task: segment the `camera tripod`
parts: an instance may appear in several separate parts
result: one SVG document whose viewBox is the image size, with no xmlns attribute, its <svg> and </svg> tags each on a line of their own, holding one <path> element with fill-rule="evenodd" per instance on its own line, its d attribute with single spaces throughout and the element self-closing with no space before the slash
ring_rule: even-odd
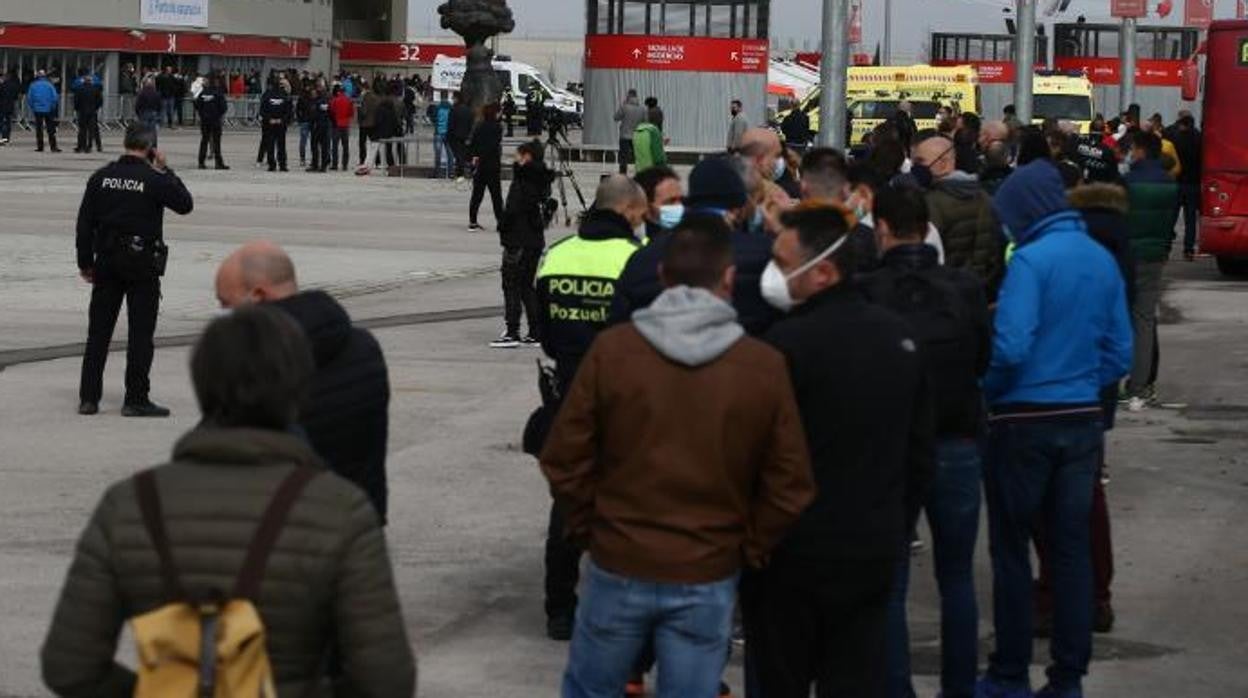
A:
<svg viewBox="0 0 1248 698">
<path fill-rule="evenodd" d="M 572 220 L 569 210 L 565 179 L 569 181 L 580 204 L 582 212 L 588 211 L 588 206 L 578 182 L 565 153 L 564 147 L 558 143 L 559 134 L 557 130 L 551 128 L 549 137 L 546 143 L 545 160 L 555 172 L 562 207 L 565 219 L 565 226 L 571 226 Z"/>
</svg>

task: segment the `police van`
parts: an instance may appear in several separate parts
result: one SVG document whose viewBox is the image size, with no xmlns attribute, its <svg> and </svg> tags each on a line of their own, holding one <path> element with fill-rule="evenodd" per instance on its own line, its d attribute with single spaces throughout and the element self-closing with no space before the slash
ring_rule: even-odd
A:
<svg viewBox="0 0 1248 698">
<path fill-rule="evenodd" d="M 584 98 L 568 91 L 554 87 L 542 72 L 530 65 L 507 60 L 495 59 L 491 65 L 504 88 L 510 87 L 516 102 L 518 114 L 526 114 L 526 97 L 535 85 L 542 91 L 545 106 L 560 111 L 569 123 L 581 123 L 584 109 Z M 432 86 L 435 91 L 455 92 L 460 89 L 466 69 L 466 59 L 437 55 L 432 72 Z"/>
</svg>

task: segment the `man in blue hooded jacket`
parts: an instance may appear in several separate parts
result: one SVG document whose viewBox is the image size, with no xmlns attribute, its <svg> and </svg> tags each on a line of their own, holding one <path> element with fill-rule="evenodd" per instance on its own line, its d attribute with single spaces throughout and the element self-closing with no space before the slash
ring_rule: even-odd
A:
<svg viewBox="0 0 1248 698">
<path fill-rule="evenodd" d="M 1122 278 L 1114 258 L 1090 236 L 1082 218 L 1067 202 L 1060 173 L 1050 161 L 1040 160 L 1021 168 L 1001 186 L 993 207 L 1016 246 L 999 298 L 990 366 L 983 385 L 990 410 L 990 431 L 985 474 L 993 565 L 996 644 L 987 673 L 977 688 L 977 698 L 1030 698 L 1029 673 L 1033 633 L 1032 580 L 1029 546 L 1034 523 L 1045 527 L 1054 548 L 1055 610 L 1048 684 L 1036 698 L 1081 698 L 1081 683 L 1091 655 L 1093 582 L 1088 521 L 1102 435 L 1099 391 L 1126 376 L 1132 361 L 1132 333 Z"/>
<path fill-rule="evenodd" d="M 56 141 L 57 117 L 59 110 L 60 96 L 56 88 L 48 79 L 44 71 L 40 70 L 28 89 L 27 96 L 27 103 L 35 118 L 37 142 L 37 151 L 41 153 L 44 149 L 44 133 L 46 128 L 50 150 L 55 153 L 60 151 Z"/>
</svg>

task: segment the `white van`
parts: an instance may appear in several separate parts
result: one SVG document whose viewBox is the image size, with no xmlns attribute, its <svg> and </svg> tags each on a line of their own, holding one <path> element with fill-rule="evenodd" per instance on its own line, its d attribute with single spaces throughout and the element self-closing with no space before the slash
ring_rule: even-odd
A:
<svg viewBox="0 0 1248 698">
<path fill-rule="evenodd" d="M 510 61 L 494 60 L 492 66 L 501 83 L 510 87 L 515 98 L 519 115 L 526 112 L 526 96 L 536 83 L 545 95 L 544 106 L 556 108 L 574 123 L 581 123 L 584 107 L 583 98 L 568 91 L 553 87 L 541 71 L 527 64 Z M 432 84 L 434 91 L 459 91 L 466 68 L 466 58 L 452 58 L 439 54 L 435 59 L 432 74 Z"/>
</svg>

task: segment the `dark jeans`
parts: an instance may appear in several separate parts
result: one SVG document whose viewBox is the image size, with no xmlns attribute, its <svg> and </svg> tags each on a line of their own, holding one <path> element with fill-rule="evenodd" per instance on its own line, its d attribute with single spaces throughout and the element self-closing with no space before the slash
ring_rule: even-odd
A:
<svg viewBox="0 0 1248 698">
<path fill-rule="evenodd" d="M 1034 525 L 1042 526 L 1051 548 L 1055 608 L 1048 682 L 1058 690 L 1079 689 L 1091 655 L 1093 580 L 1091 566 L 1089 515 L 1103 434 L 1101 419 L 1087 419 L 1038 419 L 995 422 L 990 428 L 985 484 L 989 514 L 996 650 L 990 657 L 989 678 L 1006 687 L 1026 688 L 1033 647 L 1033 597 L 1030 546 Z"/>
<path fill-rule="evenodd" d="M 522 311 L 528 320 L 529 335 L 536 337 L 538 333 L 537 327 L 539 309 L 535 289 L 535 278 L 542 254 L 542 250 L 516 247 L 505 247 L 503 251 L 501 271 L 505 310 L 505 325 L 508 336 L 519 337 L 520 320 Z"/>
<path fill-rule="evenodd" d="M 287 166 L 286 132 L 288 127 L 284 124 L 264 124 L 262 128 L 261 150 L 266 156 L 270 169 L 280 165 L 284 170 Z"/>
<path fill-rule="evenodd" d="M 211 124 L 207 123 L 200 123 L 201 138 L 198 155 L 198 162 L 200 166 L 204 166 L 209 150 L 213 153 L 216 165 L 220 167 L 225 165 L 221 149 L 222 127 L 221 122 Z"/>
<path fill-rule="evenodd" d="M 1182 209 L 1184 225 L 1184 252 L 1191 254 L 1196 252 L 1198 237 L 1198 225 L 1201 203 L 1201 184 L 1197 183 L 1180 183 L 1178 204 Z"/>
<path fill-rule="evenodd" d="M 57 119 L 55 113 L 36 113 L 35 118 L 37 150 L 44 150 L 44 133 L 46 128 L 49 145 L 52 150 L 57 150 L 58 148 L 56 137 L 57 127 Z"/>
<path fill-rule="evenodd" d="M 935 574 L 941 597 L 941 673 L 942 695 L 946 698 L 972 698 L 978 670 L 978 609 L 975 595 L 973 562 L 979 523 L 982 467 L 978 442 L 968 439 L 941 440 L 937 445 L 935 477 L 924 507 L 933 538 L 932 550 Z M 900 559 L 889 611 L 889 683 L 887 695 L 893 698 L 913 698 L 915 693 L 911 683 L 910 658 L 906 606 L 910 564 L 908 543 Z"/>
<path fill-rule="evenodd" d="M 330 129 L 328 125 L 313 125 L 311 132 L 311 143 L 312 157 L 311 168 L 319 170 L 327 170 L 330 164 Z"/>
<path fill-rule="evenodd" d="M 173 124 L 175 113 L 177 111 L 177 99 L 172 97 L 162 97 L 162 102 L 163 110 L 167 125 L 171 127 Z M 179 113 L 179 123 L 181 123 L 181 118 Z"/>
<path fill-rule="evenodd" d="M 335 127 L 331 134 L 331 168 L 337 169 L 341 163 L 341 170 L 347 170 L 350 158 L 349 137 L 349 128 L 343 128 Z"/>
<path fill-rule="evenodd" d="M 90 153 L 94 143 L 97 150 L 102 150 L 102 146 L 99 128 L 98 116 L 95 114 L 80 114 L 77 121 L 78 125 L 77 144 L 77 149 L 82 152 Z"/>
<path fill-rule="evenodd" d="M 146 111 L 139 114 L 140 120 L 144 125 L 152 130 L 158 137 L 161 119 L 161 114 L 157 111 Z"/>
<path fill-rule="evenodd" d="M 658 668 L 655 698 L 715 697 L 727 658 L 725 648 L 731 639 L 731 624 L 737 586 L 737 575 L 714 582 L 695 584 L 656 583 L 622 576 L 603 570 L 591 561 L 588 568 L 585 599 L 576 612 L 576 624 L 563 683 L 562 698 L 617 698 L 622 695 L 629 676 L 644 645 L 652 640 Z"/>
<path fill-rule="evenodd" d="M 1111 588 L 1114 572 L 1114 565 L 1110 522 L 1105 491 L 1099 471 L 1094 483 L 1090 526 L 1093 579 L 1094 584 L 1093 607 L 1109 604 L 1112 598 Z M 1053 613 L 1053 572 L 1052 555 L 1044 530 L 1036 529 L 1034 541 L 1040 569 L 1035 586 L 1035 605 L 1037 612 L 1047 615 Z M 1102 449 L 1101 463 L 1104 458 Z"/>
<path fill-rule="evenodd" d="M 447 143 L 454 157 L 454 177 L 463 177 L 468 158 L 466 142 L 462 141 L 448 135 Z"/>
<path fill-rule="evenodd" d="M 489 169 L 478 169 L 475 173 L 473 179 L 473 189 L 470 201 L 469 217 L 471 223 L 477 223 L 479 210 L 487 188 L 490 194 L 492 206 L 496 222 L 501 222 L 503 217 L 503 201 L 501 189 L 500 172 L 496 167 Z"/>
<path fill-rule="evenodd" d="M 887 609 L 897 563 L 892 557 L 881 559 L 848 559 L 816 566 L 797 562 L 775 562 L 765 570 L 747 573 L 741 589 L 741 605 L 745 622 L 748 662 L 765 698 L 809 698 L 812 682 L 819 698 L 883 696 L 885 691 Z"/>
<path fill-rule="evenodd" d="M 627 174 L 629 165 L 634 164 L 635 160 L 635 154 L 634 143 L 631 138 L 621 138 L 619 141 L 619 151 L 618 155 L 619 165 L 619 174 Z"/>
<path fill-rule="evenodd" d="M 160 297 L 160 279 L 131 282 L 105 276 L 97 276 L 90 301 L 88 334 L 80 381 L 80 401 L 98 403 L 102 395 L 104 370 L 112 337 L 123 300 L 127 306 L 128 326 L 127 364 L 125 376 L 125 403 L 130 404 L 147 400 L 151 389 L 149 376 L 154 354 L 153 336 L 156 326 Z"/>
<path fill-rule="evenodd" d="M 578 602 L 576 590 L 579 579 L 579 567 L 582 551 L 565 538 L 565 521 L 556 504 L 552 502 L 545 551 L 545 610 L 548 617 L 571 616 L 575 613 Z"/>
<path fill-rule="evenodd" d="M 363 165 L 364 163 L 368 142 L 372 129 L 360 126 L 358 130 L 358 140 L 357 144 L 359 153 L 359 164 Z"/>
<path fill-rule="evenodd" d="M 13 112 L 0 112 L 0 139 L 7 140 L 11 137 L 12 120 Z"/>
</svg>

